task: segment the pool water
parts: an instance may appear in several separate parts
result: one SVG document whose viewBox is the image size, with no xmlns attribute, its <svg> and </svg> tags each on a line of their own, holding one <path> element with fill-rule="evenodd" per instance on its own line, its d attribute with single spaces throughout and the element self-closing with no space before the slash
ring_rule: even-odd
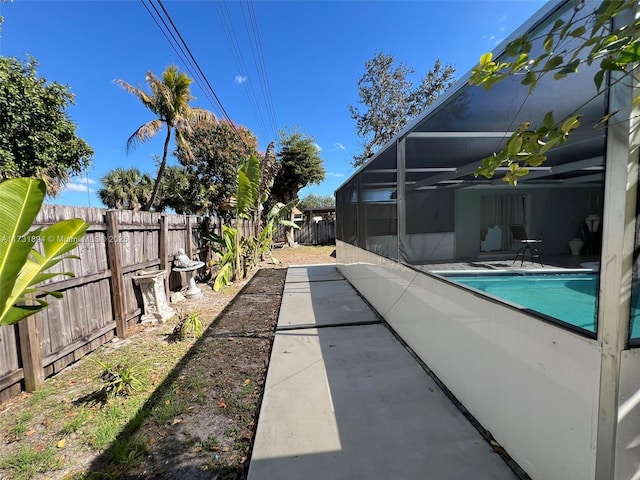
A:
<svg viewBox="0 0 640 480">
<path fill-rule="evenodd" d="M 518 305 L 544 314 L 591 332 L 596 332 L 596 306 L 597 300 L 598 278 L 597 274 L 528 274 L 526 275 L 444 275 L 449 279 Z"/>
</svg>

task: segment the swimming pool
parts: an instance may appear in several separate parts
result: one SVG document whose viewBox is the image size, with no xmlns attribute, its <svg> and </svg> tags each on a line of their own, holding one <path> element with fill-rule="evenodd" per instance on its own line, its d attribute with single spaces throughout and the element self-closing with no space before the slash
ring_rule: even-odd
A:
<svg viewBox="0 0 640 480">
<path fill-rule="evenodd" d="M 595 333 L 596 327 L 598 275 L 594 273 L 550 274 L 476 274 L 470 275 L 451 273 L 439 273 L 450 280 L 489 294 L 493 296 L 546 315 L 591 332 Z"/>
</svg>

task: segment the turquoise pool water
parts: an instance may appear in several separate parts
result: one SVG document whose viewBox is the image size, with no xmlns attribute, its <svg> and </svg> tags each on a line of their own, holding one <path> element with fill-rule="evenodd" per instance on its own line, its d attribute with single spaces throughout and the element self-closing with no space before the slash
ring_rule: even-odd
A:
<svg viewBox="0 0 640 480">
<path fill-rule="evenodd" d="M 594 333 L 596 329 L 596 311 L 598 280 L 597 274 L 538 274 L 516 275 L 444 275 L 451 280 L 541 313 Z"/>
<path fill-rule="evenodd" d="M 596 329 L 598 273 L 562 274 L 479 274 L 468 275 L 452 273 L 441 275 L 452 281 L 465 285 L 510 302 L 546 315 L 594 333 Z M 632 298 L 631 327 L 631 339 L 640 339 L 640 290 L 640 285 L 636 285 Z"/>
</svg>

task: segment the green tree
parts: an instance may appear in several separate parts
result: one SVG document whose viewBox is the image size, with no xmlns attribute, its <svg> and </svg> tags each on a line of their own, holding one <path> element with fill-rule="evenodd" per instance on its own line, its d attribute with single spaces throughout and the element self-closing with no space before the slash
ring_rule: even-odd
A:
<svg viewBox="0 0 640 480">
<path fill-rule="evenodd" d="M 572 76 L 583 64 L 600 66 L 593 79 L 598 91 L 592 98 L 585 101 L 583 107 L 595 99 L 604 91 L 622 82 L 638 83 L 634 66 L 640 59 L 640 24 L 633 14 L 638 5 L 636 0 L 603 1 L 595 10 L 589 8 L 589 3 L 577 2 L 572 17 L 567 21 L 558 19 L 543 39 L 526 34 L 510 42 L 505 49 L 505 55 L 495 60 L 491 53 L 483 54 L 473 71 L 469 83 L 473 85 L 483 85 L 487 90 L 509 77 L 521 76 L 521 84 L 527 87 L 531 96 L 542 77 L 552 73 L 554 80 L 570 81 Z M 503 180 L 513 186 L 517 185 L 518 178 L 528 174 L 528 167 L 538 167 L 547 160 L 546 152 L 566 142 L 572 132 L 581 125 L 582 114 L 577 110 L 562 118 L 555 118 L 553 111 L 547 112 L 542 119 L 534 119 L 521 123 L 508 140 L 504 149 L 482 160 L 475 174 L 491 178 L 499 167 L 510 168 Z M 608 124 L 618 112 L 612 112 L 601 119 L 595 128 Z M 620 23 L 612 28 L 613 18 L 626 13 L 630 21 Z M 542 42 L 542 52 L 537 56 L 531 56 L 533 42 Z M 616 72 L 617 76 L 606 82 L 608 72 Z M 640 96 L 636 96 L 632 102 L 634 106 L 640 104 Z"/>
<path fill-rule="evenodd" d="M 13 57 L 0 57 L 0 181 L 20 177 L 33 177 L 43 179 L 47 187 L 47 193 L 54 196 L 58 194 L 71 175 L 81 174 L 89 165 L 93 151 L 86 142 L 76 135 L 76 125 L 68 118 L 67 109 L 75 101 L 69 87 L 55 82 L 48 82 L 45 78 L 37 76 L 37 61 L 33 58 L 23 61 Z"/>
<path fill-rule="evenodd" d="M 213 122 L 207 121 L 196 125 L 184 134 L 185 142 L 177 145 L 176 156 L 194 185 L 203 186 L 204 205 L 209 212 L 214 211 L 228 213 L 227 206 L 229 198 L 233 196 L 236 190 L 236 178 L 241 161 L 251 155 L 257 155 L 257 139 L 250 130 L 242 126 L 232 124 L 226 121 Z"/>
<path fill-rule="evenodd" d="M 162 180 L 158 200 L 158 210 L 164 210 L 169 207 L 179 214 L 202 214 L 210 212 L 210 203 L 206 195 L 209 189 L 209 186 L 199 181 L 197 176 L 192 173 L 185 167 L 181 165 L 167 166 Z"/>
<path fill-rule="evenodd" d="M 103 188 L 99 189 L 97 193 L 103 204 L 109 208 L 136 210 L 140 210 L 147 202 L 151 195 L 153 187 L 153 180 L 147 173 L 143 174 L 136 168 L 116 168 L 106 173 L 102 179 Z"/>
<path fill-rule="evenodd" d="M 143 143 L 154 137 L 164 125 L 166 129 L 163 152 L 153 190 L 150 198 L 143 208 L 149 211 L 156 201 L 166 165 L 171 137 L 175 131 L 175 142 L 177 146 L 181 147 L 187 156 L 192 156 L 190 147 L 185 138 L 185 133 L 195 126 L 205 121 L 211 122 L 215 120 L 214 114 L 208 110 L 190 107 L 189 102 L 195 98 L 191 96 L 190 87 L 192 80 L 184 73 L 179 71 L 176 66 L 172 65 L 165 69 L 161 79 L 157 77 L 151 72 L 147 72 L 146 78 L 151 94 L 122 80 L 114 81 L 120 86 L 135 96 L 150 110 L 159 117 L 140 126 L 127 140 L 127 150 L 139 143 Z"/>
<path fill-rule="evenodd" d="M 277 154 L 279 170 L 275 178 L 271 192 L 273 200 L 281 202 L 286 205 L 297 199 L 298 192 L 307 185 L 318 184 L 325 179 L 325 169 L 317 147 L 314 138 L 295 129 L 290 132 L 280 131 L 280 149 Z M 287 232 L 287 242 L 291 247 L 294 243 L 293 230 L 289 228 Z"/>
<path fill-rule="evenodd" d="M 455 67 L 448 65 L 443 67 L 440 60 L 436 61 L 432 69 L 425 74 L 417 88 L 407 77 L 415 71 L 402 63 L 396 66 L 394 56 L 380 52 L 365 63 L 366 72 L 358 82 L 358 90 L 360 101 L 367 109 L 362 114 L 357 107 L 349 105 L 350 116 L 355 120 L 357 133 L 363 140 L 363 152 L 353 158 L 352 166 L 360 166 L 379 149 L 400 132 L 405 125 L 425 108 L 436 100 L 440 94 L 454 83 Z"/>
<path fill-rule="evenodd" d="M 328 195 L 324 196 L 316 194 L 308 194 L 300 200 L 298 207 L 302 209 L 313 208 L 331 208 L 335 207 L 335 197 L 332 195 Z"/>
</svg>

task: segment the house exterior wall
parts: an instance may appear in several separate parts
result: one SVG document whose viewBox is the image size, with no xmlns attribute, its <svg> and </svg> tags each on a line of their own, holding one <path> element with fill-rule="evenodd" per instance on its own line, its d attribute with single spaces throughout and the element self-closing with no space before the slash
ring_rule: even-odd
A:
<svg viewBox="0 0 640 480">
<path fill-rule="evenodd" d="M 616 442 L 615 475 L 615 480 L 623 480 L 636 479 L 640 474 L 640 355 L 640 349 L 634 349 L 623 352 L 620 371 L 620 383 L 618 425 Z"/>
<path fill-rule="evenodd" d="M 523 185 L 517 188 L 517 194 L 528 196 L 529 208 L 527 214 L 528 219 L 527 226 L 529 235 L 533 238 L 541 238 L 545 241 L 538 247 L 543 255 L 558 255 L 569 254 L 568 241 L 573 237 L 579 235 L 581 224 L 586 216 L 592 213 L 599 213 L 602 200 L 602 188 L 584 187 L 550 189 L 528 188 Z M 456 192 L 455 204 L 456 258 L 475 258 L 480 252 L 481 210 L 481 200 L 483 195 L 512 195 L 516 190 L 509 187 L 505 189 L 461 189 Z"/>
<path fill-rule="evenodd" d="M 595 455 L 601 350 L 597 342 L 554 326 L 513 307 L 488 300 L 459 287 L 346 243 L 337 241 L 337 267 L 359 292 L 364 296 L 411 348 L 533 479 L 587 480 L 595 478 Z"/>
</svg>

